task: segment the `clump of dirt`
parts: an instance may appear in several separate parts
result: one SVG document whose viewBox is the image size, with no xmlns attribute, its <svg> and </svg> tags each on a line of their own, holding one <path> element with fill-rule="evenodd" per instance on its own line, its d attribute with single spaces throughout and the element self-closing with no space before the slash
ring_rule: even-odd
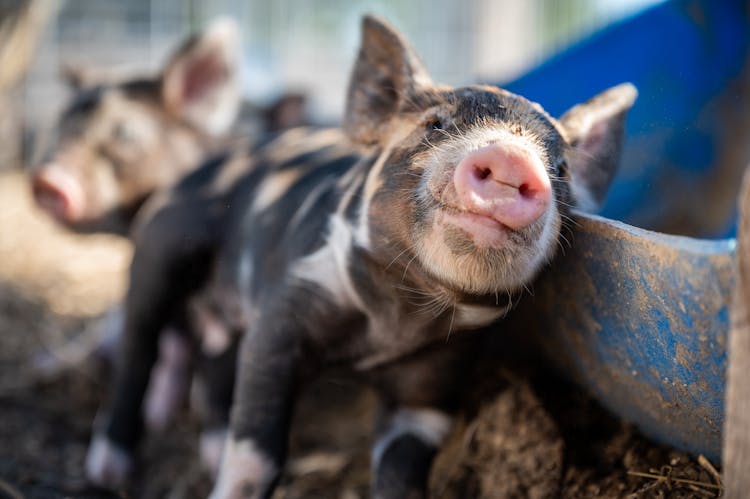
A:
<svg viewBox="0 0 750 499">
<path fill-rule="evenodd" d="M 483 407 L 478 416 L 466 424 L 451 440 L 439 457 L 433 477 L 433 487 L 438 497 L 525 498 L 531 499 L 553 497 L 557 495 L 563 470 L 563 441 L 554 421 L 539 401 L 527 383 L 520 382 L 509 386 Z M 443 491 L 460 484 L 473 490 L 458 489 L 449 494 Z"/>
<path fill-rule="evenodd" d="M 475 416 L 469 418 L 455 433 L 439 457 L 432 478 L 433 498 L 450 499 L 469 497 L 483 499 L 516 498 L 670 498 L 719 497 L 720 479 L 712 464 L 666 446 L 656 444 L 643 436 L 631 426 L 615 418 L 579 388 L 562 380 L 552 372 L 542 371 L 530 374 L 513 374 L 494 396 L 487 396 Z"/>
</svg>

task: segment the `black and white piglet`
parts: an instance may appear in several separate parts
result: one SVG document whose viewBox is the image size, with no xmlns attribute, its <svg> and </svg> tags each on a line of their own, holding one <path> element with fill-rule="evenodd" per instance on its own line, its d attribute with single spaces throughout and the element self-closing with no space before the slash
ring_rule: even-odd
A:
<svg viewBox="0 0 750 499">
<path fill-rule="evenodd" d="M 235 290 L 245 308 L 234 327 L 243 331 L 230 429 L 213 498 L 269 497 L 283 466 L 294 397 L 302 382 L 328 363 L 345 363 L 366 372 L 382 396 L 382 414 L 373 455 L 374 497 L 422 497 L 432 457 L 449 429 L 463 375 L 472 359 L 465 356 L 472 345 L 460 332 L 486 327 L 507 311 L 505 295 L 518 292 L 555 253 L 566 208 L 577 203 L 591 204 L 601 200 L 616 168 L 626 113 L 637 94 L 631 85 L 618 86 L 571 110 L 558 121 L 522 97 L 491 87 L 450 88 L 433 84 L 408 43 L 387 23 L 371 16 L 364 20 L 362 44 L 350 84 L 344 129 L 362 149 L 361 157 L 349 165 L 299 164 L 281 171 L 269 166 L 252 196 L 267 201 L 251 206 L 227 250 L 228 258 L 220 258 L 219 280 L 214 285 Z"/>
<path fill-rule="evenodd" d="M 362 44 L 352 76 L 340 147 L 348 148 L 349 154 L 294 154 L 288 142 L 295 135 L 302 151 L 308 138 L 302 131 L 288 132 L 286 142 L 255 153 L 241 196 L 234 197 L 226 234 L 216 253 L 209 288 L 201 294 L 208 325 L 241 335 L 231 421 L 212 498 L 270 497 L 282 471 L 294 399 L 304 383 L 327 365 L 345 365 L 365 374 L 381 395 L 382 406 L 373 455 L 373 497 L 422 497 L 433 456 L 451 426 L 462 387 L 486 328 L 509 309 L 508 296 L 519 293 L 556 251 L 566 209 L 575 205 L 590 207 L 602 199 L 614 173 L 621 144 L 625 116 L 637 94 L 631 85 L 616 86 L 554 120 L 538 105 L 498 88 L 482 86 L 454 88 L 433 84 L 409 44 L 386 22 L 369 16 L 363 22 Z M 155 304 L 166 310 L 199 288 L 186 285 L 170 297 L 134 297 L 128 315 L 128 342 L 111 417 L 95 444 L 104 449 L 131 449 L 137 436 L 138 406 L 155 352 L 154 339 L 142 333 Z M 181 279 L 180 272 L 163 276 Z"/>
</svg>

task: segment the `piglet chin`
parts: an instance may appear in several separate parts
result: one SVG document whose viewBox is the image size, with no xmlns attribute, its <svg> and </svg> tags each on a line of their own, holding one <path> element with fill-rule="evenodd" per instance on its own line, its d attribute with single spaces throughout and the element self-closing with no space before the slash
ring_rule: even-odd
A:
<svg viewBox="0 0 750 499">
<path fill-rule="evenodd" d="M 508 243 L 510 229 L 500 222 L 493 218 L 485 215 L 464 211 L 452 213 L 444 212 L 440 221 L 445 224 L 450 224 L 461 229 L 471 236 L 474 243 L 477 247 L 500 247 Z"/>
</svg>

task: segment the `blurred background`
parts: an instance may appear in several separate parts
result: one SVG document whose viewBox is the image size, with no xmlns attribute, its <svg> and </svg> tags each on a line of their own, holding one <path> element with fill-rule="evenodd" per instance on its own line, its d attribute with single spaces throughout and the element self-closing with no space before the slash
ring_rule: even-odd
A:
<svg viewBox="0 0 750 499">
<path fill-rule="evenodd" d="M 244 94 L 257 103 L 273 98 L 288 87 L 309 93 L 312 118 L 330 123 L 340 118 L 349 70 L 359 41 L 359 19 L 366 11 L 384 15 L 408 36 L 437 81 L 456 85 L 481 80 L 491 82 L 508 81 L 552 54 L 604 26 L 654 4 L 660 0 L 469 0 L 457 3 L 451 0 L 379 0 L 323 0 L 312 2 L 301 0 L 134 0 L 126 2 L 115 0 L 74 0 L 49 4 L 59 6 L 50 12 L 17 102 L 22 106 L 22 121 L 28 130 L 40 131 L 51 124 L 68 95 L 59 77 L 62 66 L 71 65 L 119 74 L 155 70 L 168 54 L 185 36 L 204 27 L 214 16 L 230 16 L 238 22 L 243 34 Z M 41 146 L 28 143 L 27 154 Z"/>
</svg>

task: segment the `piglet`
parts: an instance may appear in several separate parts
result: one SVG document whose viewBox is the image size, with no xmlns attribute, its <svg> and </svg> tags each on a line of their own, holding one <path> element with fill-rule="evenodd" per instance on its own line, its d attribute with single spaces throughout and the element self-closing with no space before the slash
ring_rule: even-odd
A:
<svg viewBox="0 0 750 499">
<path fill-rule="evenodd" d="M 230 424 L 212 498 L 270 497 L 284 466 L 290 422 L 296 396 L 308 380 L 329 365 L 346 366 L 374 384 L 382 403 L 372 457 L 374 498 L 423 497 L 432 459 L 449 430 L 476 355 L 488 334 L 500 334 L 501 324 L 489 327 L 507 312 L 513 300 L 555 254 L 567 210 L 572 206 L 593 207 L 602 200 L 616 169 L 626 114 L 637 94 L 628 83 L 610 89 L 554 119 L 537 104 L 502 89 L 485 86 L 453 88 L 433 83 L 408 42 L 389 23 L 370 15 L 364 19 L 361 46 L 352 74 L 342 131 L 317 132 L 291 131 L 250 154 L 252 166 L 233 196 L 217 201 L 217 206 L 230 206 L 204 282 L 175 294 L 163 288 L 129 296 L 126 333 L 128 341 L 111 411 L 93 443 L 129 457 L 139 437 L 138 408 L 154 357 L 158 320 L 147 316 L 145 303 L 158 304 L 159 309 L 179 310 L 197 294 L 197 304 L 239 344 Z M 166 261 L 160 271 L 181 279 L 200 253 L 185 250 L 183 262 Z M 134 267 L 159 261 L 158 252 L 144 244 L 134 257 Z"/>
<path fill-rule="evenodd" d="M 362 44 L 349 87 L 344 129 L 363 153 L 345 169 L 302 165 L 299 181 L 288 187 L 275 202 L 247 215 L 235 239 L 244 250 L 228 252 L 237 260 L 219 258 L 220 266 L 253 269 L 217 286 L 238 290 L 253 320 L 233 326 L 243 330 L 229 436 L 212 498 L 270 497 L 283 467 L 294 398 L 302 383 L 324 366 L 341 362 L 366 375 L 380 394 L 382 406 L 373 455 L 373 498 L 423 498 L 432 457 L 451 427 L 461 389 L 482 335 L 471 332 L 491 324 L 506 312 L 510 302 L 502 297 L 517 294 L 554 255 L 567 209 L 575 205 L 591 208 L 601 201 L 616 169 L 626 113 L 637 96 L 629 83 L 610 89 L 554 120 L 538 105 L 502 89 L 480 86 L 453 88 L 434 84 L 410 46 L 389 24 L 372 16 L 363 22 Z M 259 197 L 281 172 L 271 166 L 254 194 Z"/>
<path fill-rule="evenodd" d="M 147 224 L 156 207 L 164 202 L 158 197 L 192 174 L 210 158 L 224 157 L 227 152 L 246 142 L 306 121 L 306 96 L 299 92 L 283 94 L 266 108 L 241 101 L 240 87 L 240 36 L 235 22 L 225 18 L 215 20 L 206 29 L 187 38 L 173 52 L 156 75 L 145 77 L 106 77 L 91 68 L 67 66 L 63 75 L 72 93 L 71 101 L 59 118 L 57 129 L 59 137 L 47 153 L 46 160 L 32 169 L 30 176 L 32 191 L 36 204 L 59 224 L 78 232 L 105 232 L 131 236 L 138 226 Z M 165 428 L 188 390 L 192 353 L 184 332 L 171 327 L 161 339 L 161 353 L 144 410 L 149 428 Z M 52 376 L 69 365 L 84 362 L 92 357 L 109 361 L 116 355 L 124 321 L 121 307 L 114 307 L 94 326 L 74 340 L 54 351 L 41 353 L 33 360 L 37 373 L 43 377 Z M 200 174 L 196 173 L 193 182 L 200 182 Z"/>
</svg>

